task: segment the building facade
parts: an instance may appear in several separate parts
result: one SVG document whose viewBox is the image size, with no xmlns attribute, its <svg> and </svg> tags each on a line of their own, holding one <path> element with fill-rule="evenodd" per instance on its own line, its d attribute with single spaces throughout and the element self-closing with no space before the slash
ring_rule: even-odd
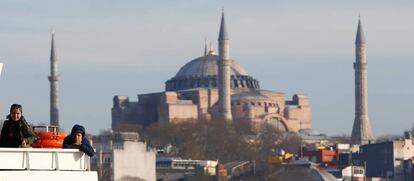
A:
<svg viewBox="0 0 414 181">
<path fill-rule="evenodd" d="M 245 69 L 234 60 L 230 58 L 229 52 L 230 48 L 229 44 L 230 42 L 223 14 L 220 27 L 219 40 L 219 54 L 210 48 L 210 51 L 205 51 L 203 56 L 193 59 L 182 67 L 175 76 L 165 82 L 165 91 L 161 92 L 144 94 L 139 94 L 137 102 L 129 100 L 128 96 L 114 96 L 113 100 L 112 117 L 112 129 L 116 130 L 128 128 L 132 128 L 137 125 L 147 126 L 154 123 L 176 123 L 191 120 L 223 120 L 233 122 L 246 121 L 256 128 L 265 123 L 269 123 L 284 131 L 298 132 L 298 130 L 312 127 L 310 102 L 307 96 L 295 94 L 291 100 L 285 100 L 285 94 L 280 92 L 261 89 L 260 82 L 247 73 Z"/>
<path fill-rule="evenodd" d="M 156 151 L 147 147 L 145 143 L 140 141 L 138 133 L 132 132 L 108 132 L 92 137 L 93 144 L 97 154 L 93 157 L 91 162 L 94 170 L 98 170 L 99 181 L 112 181 L 135 180 L 156 180 Z"/>
<path fill-rule="evenodd" d="M 400 140 L 390 141 L 380 143 L 372 144 L 362 145 L 360 149 L 361 158 L 365 162 L 366 172 L 366 176 L 369 178 L 381 178 L 384 180 L 403 181 L 408 180 L 412 180 L 414 171 L 413 165 L 414 151 L 414 147 L 413 142 L 411 136 L 406 136 L 404 140 Z"/>
</svg>

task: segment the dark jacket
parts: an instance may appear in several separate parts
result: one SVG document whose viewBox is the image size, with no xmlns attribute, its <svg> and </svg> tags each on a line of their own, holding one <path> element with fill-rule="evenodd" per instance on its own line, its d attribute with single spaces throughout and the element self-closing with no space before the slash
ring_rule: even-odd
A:
<svg viewBox="0 0 414 181">
<path fill-rule="evenodd" d="M 16 148 L 20 146 L 23 140 L 26 140 L 26 145 L 30 145 L 37 140 L 36 134 L 35 134 L 33 130 L 28 124 L 23 116 L 22 116 L 20 120 L 18 121 L 14 121 L 10 119 L 4 121 L 0 136 L 0 147 L 12 147 Z"/>
<path fill-rule="evenodd" d="M 83 126 L 75 124 L 72 129 L 71 133 L 69 136 L 65 137 L 63 144 L 63 148 L 69 148 L 78 149 L 82 151 L 89 156 L 93 156 L 95 152 L 90 143 L 85 137 L 85 129 Z M 74 139 L 77 132 L 81 132 L 82 134 L 82 143 L 79 145 L 75 145 L 74 143 Z"/>
</svg>

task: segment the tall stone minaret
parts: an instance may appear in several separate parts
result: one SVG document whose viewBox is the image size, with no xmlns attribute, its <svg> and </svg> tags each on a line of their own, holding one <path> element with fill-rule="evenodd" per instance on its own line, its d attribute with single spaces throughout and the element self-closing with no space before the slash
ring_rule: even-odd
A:
<svg viewBox="0 0 414 181">
<path fill-rule="evenodd" d="M 367 47 L 365 38 L 360 19 L 359 19 L 357 32 L 355 44 L 356 46 L 356 62 L 354 62 L 355 78 L 355 118 L 351 138 L 352 144 L 361 144 L 359 145 L 367 144 L 373 142 L 373 136 L 368 115 L 368 99 L 367 72 L 367 68 L 366 47 Z"/>
<path fill-rule="evenodd" d="M 57 61 L 55 53 L 54 40 L 54 32 L 52 32 L 51 47 L 51 54 L 50 58 L 51 64 L 50 63 L 51 69 L 51 74 L 48 78 L 50 82 L 50 125 L 59 126 L 59 81 L 60 77 L 59 74 Z"/>
<path fill-rule="evenodd" d="M 231 99 L 230 76 L 230 72 L 231 62 L 229 54 L 229 40 L 225 22 L 224 12 L 222 12 L 222 16 L 219 35 L 218 40 L 218 47 L 219 51 L 218 62 L 217 61 L 218 67 L 218 78 L 219 100 L 218 107 L 219 119 L 224 120 L 228 122 L 232 122 L 231 103 Z"/>
</svg>

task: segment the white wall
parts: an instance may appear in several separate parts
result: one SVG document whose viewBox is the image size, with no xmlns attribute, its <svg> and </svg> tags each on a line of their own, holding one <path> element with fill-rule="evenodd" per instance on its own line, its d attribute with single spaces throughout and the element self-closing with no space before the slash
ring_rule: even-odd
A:
<svg viewBox="0 0 414 181">
<path fill-rule="evenodd" d="M 0 180 L 5 181 L 18 181 L 23 180 L 38 181 L 97 181 L 98 179 L 97 172 L 91 171 L 0 171 Z"/>
<path fill-rule="evenodd" d="M 113 174 L 114 181 L 121 181 L 121 178 L 125 176 L 134 177 L 138 177 L 145 180 L 150 181 L 156 181 L 156 168 L 155 166 L 156 162 L 155 151 L 147 151 L 145 143 L 139 142 L 125 141 L 123 149 L 113 149 L 113 170 L 114 176 Z"/>
</svg>

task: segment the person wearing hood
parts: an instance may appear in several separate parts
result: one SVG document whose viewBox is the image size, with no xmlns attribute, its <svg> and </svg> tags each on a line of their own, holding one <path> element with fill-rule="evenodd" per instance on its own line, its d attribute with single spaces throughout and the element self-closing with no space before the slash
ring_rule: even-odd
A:
<svg viewBox="0 0 414 181">
<path fill-rule="evenodd" d="M 95 152 L 89 141 L 85 138 L 85 134 L 86 132 L 84 127 L 80 125 L 75 124 L 72 129 L 71 133 L 69 136 L 65 137 L 63 144 L 63 148 L 67 148 L 78 149 L 86 154 L 91 157 L 93 156 Z"/>
<path fill-rule="evenodd" d="M 31 146 L 31 144 L 37 140 L 36 134 L 30 126 L 25 119 L 23 115 L 23 107 L 19 104 L 11 104 L 10 111 L 6 121 L 4 121 L 0 136 L 0 147 L 7 147 L 16 148 L 18 147 L 23 148 L 27 148 Z"/>
</svg>

